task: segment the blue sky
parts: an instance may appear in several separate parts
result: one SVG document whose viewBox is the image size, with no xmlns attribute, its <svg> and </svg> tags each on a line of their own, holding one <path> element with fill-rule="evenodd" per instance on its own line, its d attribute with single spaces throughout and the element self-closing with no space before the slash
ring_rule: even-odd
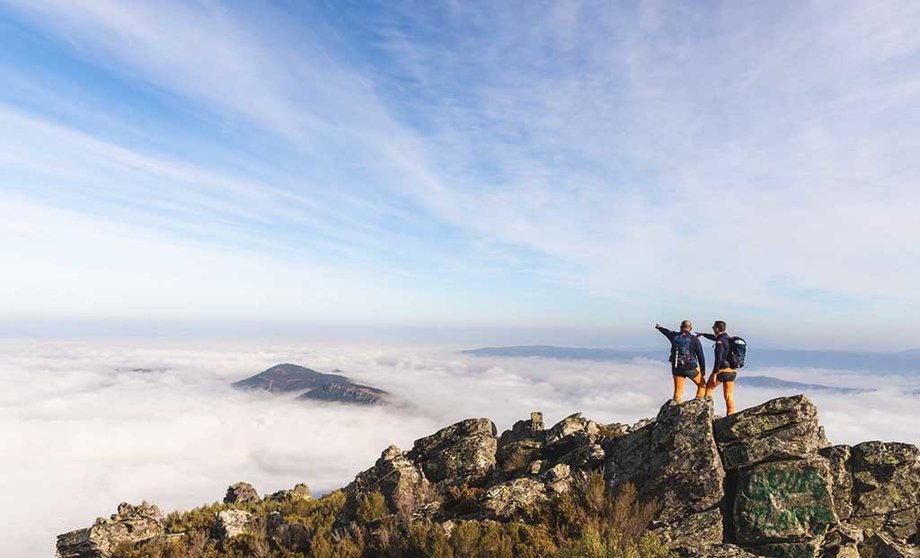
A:
<svg viewBox="0 0 920 558">
<path fill-rule="evenodd" d="M 184 324 L 177 331 L 229 331 L 243 323 L 273 331 L 323 330 L 484 332 L 487 339 L 613 345 L 647 344 L 651 324 L 722 318 L 765 343 L 800 346 L 901 348 L 914 347 L 920 312 L 920 228 L 916 218 L 920 203 L 920 5 L 914 2 L 608 2 L 233 3 L 0 1 L 0 224 L 2 333 L 124 330 L 127 324 Z"/>
</svg>

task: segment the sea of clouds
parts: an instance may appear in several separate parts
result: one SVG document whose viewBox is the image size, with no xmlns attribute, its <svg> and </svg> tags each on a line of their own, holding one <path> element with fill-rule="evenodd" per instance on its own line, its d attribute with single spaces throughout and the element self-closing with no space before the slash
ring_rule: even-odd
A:
<svg viewBox="0 0 920 558">
<path fill-rule="evenodd" d="M 671 382 L 666 363 L 649 360 L 613 363 L 532 358 L 489 358 L 460 354 L 461 347 L 348 345 L 268 342 L 162 341 L 61 341 L 7 340 L 0 342 L 0 449 L 0 488 L 5 504 L 0 507 L 0 524 L 8 535 L 0 538 L 0 557 L 52 556 L 56 534 L 90 525 L 95 517 L 112 514 L 119 502 L 155 501 L 164 511 L 189 508 L 220 500 L 229 484 L 244 479 L 265 494 L 306 481 L 317 495 L 345 485 L 392 443 L 408 449 L 414 440 L 467 417 L 490 417 L 501 431 L 536 409 L 543 412 L 548 426 L 577 410 L 598 421 L 631 423 L 654 414 L 670 395 Z M 907 394 L 917 383 L 907 376 L 884 377 L 828 370 L 779 368 L 761 369 L 756 373 L 788 380 L 845 387 L 873 387 L 878 391 L 856 395 L 812 394 L 831 443 L 854 443 L 872 438 L 920 443 L 920 397 Z M 325 372 L 339 369 L 354 380 L 391 391 L 402 403 L 397 406 L 382 408 L 352 407 L 235 390 L 229 384 L 282 362 L 292 362 Z M 740 409 L 789 392 L 739 387 L 735 397 Z M 724 413 L 724 403 L 716 397 L 716 413 Z"/>
</svg>

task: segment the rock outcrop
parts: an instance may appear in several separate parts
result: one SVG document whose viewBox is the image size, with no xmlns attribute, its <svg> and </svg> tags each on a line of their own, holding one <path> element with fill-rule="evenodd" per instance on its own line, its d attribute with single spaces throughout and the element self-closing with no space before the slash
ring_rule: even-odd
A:
<svg viewBox="0 0 920 558">
<path fill-rule="evenodd" d="M 138 544 L 164 535 L 163 515 L 157 506 L 145 503 L 134 505 L 123 503 L 118 506 L 117 513 L 108 518 L 98 518 L 93 526 L 57 536 L 57 557 L 62 558 L 108 558 L 120 544 Z"/>
<path fill-rule="evenodd" d="M 714 418 L 711 401 L 667 402 L 654 417 L 632 425 L 601 425 L 576 413 L 545 429 L 541 413 L 533 413 L 498 436 L 493 422 L 483 418 L 460 421 L 416 441 L 408 452 L 393 445 L 344 489 L 335 525 L 347 530 L 357 518 L 381 525 L 378 535 L 372 526 L 368 536 L 393 537 L 382 525 L 385 517 L 442 526 L 447 537 L 471 520 L 486 525 L 497 522 L 530 521 L 591 478 L 612 498 L 635 501 L 634 518 L 684 557 L 859 557 L 920 556 L 920 450 L 913 445 L 889 442 L 867 442 L 853 446 L 829 446 L 818 422 L 817 409 L 805 396 L 798 396 L 773 400 L 725 418 Z M 310 492 L 305 485 L 270 495 L 263 502 L 252 486 L 239 482 L 228 489 L 225 506 L 210 525 L 219 545 L 253 530 L 255 524 L 277 545 L 298 539 L 298 552 L 309 553 L 310 528 L 275 511 L 264 517 L 253 517 L 253 511 L 275 502 L 292 508 L 309 504 Z M 62 558 L 107 557 L 118 543 L 137 543 L 163 536 L 162 518 L 154 507 L 122 505 L 111 519 L 59 537 L 58 548 Z"/>
<path fill-rule="evenodd" d="M 669 541 L 678 545 L 698 548 L 723 541 L 722 516 L 719 509 L 724 497 L 723 482 L 725 475 L 713 436 L 713 412 L 711 402 L 695 400 L 680 405 L 669 402 L 662 407 L 656 420 L 628 434 L 609 440 L 604 447 L 607 457 L 605 473 L 608 484 L 613 487 L 629 484 L 635 486 L 641 500 L 655 503 L 659 508 L 655 513 L 653 526 Z"/>
<path fill-rule="evenodd" d="M 223 502 L 228 504 L 237 503 L 242 503 L 257 502 L 261 500 L 255 488 L 251 484 L 244 482 L 239 482 L 229 486 L 224 497 Z"/>
</svg>

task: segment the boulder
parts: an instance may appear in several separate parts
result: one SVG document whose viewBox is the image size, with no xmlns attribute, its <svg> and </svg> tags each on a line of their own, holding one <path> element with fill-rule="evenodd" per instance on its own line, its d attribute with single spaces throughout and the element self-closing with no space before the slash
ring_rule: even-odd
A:
<svg viewBox="0 0 920 558">
<path fill-rule="evenodd" d="M 163 516 L 157 506 L 145 502 L 136 506 L 121 502 L 117 509 L 117 513 L 112 515 L 109 519 L 98 518 L 92 527 L 70 532 L 57 536 L 57 555 L 61 558 L 108 558 L 120 544 L 136 544 L 164 535 Z"/>
<path fill-rule="evenodd" d="M 426 478 L 434 483 L 442 482 L 447 485 L 479 484 L 495 469 L 497 444 L 495 424 L 489 419 L 467 419 L 440 430 L 434 434 L 415 441 L 413 448 L 408 454 L 409 459 L 420 465 Z"/>
<path fill-rule="evenodd" d="M 244 482 L 239 482 L 229 486 L 222 502 L 229 504 L 236 503 L 246 503 L 259 502 L 260 498 L 257 492 L 251 484 Z"/>
<path fill-rule="evenodd" d="M 405 517 L 411 517 L 434 500 L 431 486 L 418 465 L 412 461 L 395 445 L 390 445 L 381 455 L 372 468 L 358 474 L 353 482 L 345 488 L 346 498 L 346 510 L 349 515 L 353 515 L 359 503 L 369 496 L 372 492 L 378 491 L 383 495 L 389 510 L 394 513 L 398 513 Z"/>
<path fill-rule="evenodd" d="M 253 517 L 251 513 L 241 510 L 232 509 L 218 512 L 216 516 L 215 532 L 219 541 L 223 542 L 246 533 L 249 525 L 252 521 Z"/>
<path fill-rule="evenodd" d="M 746 469 L 739 474 L 733 512 L 735 539 L 741 545 L 761 545 L 779 543 L 805 544 L 822 535 L 838 523 L 830 490 L 830 474 L 825 460 L 797 460 L 765 463 Z M 791 555 L 787 552 L 774 549 L 769 555 Z"/>
<path fill-rule="evenodd" d="M 505 482 L 491 487 L 486 491 L 483 502 L 484 509 L 492 516 L 498 519 L 509 519 L 518 515 L 532 505 L 548 500 L 544 483 L 532 478 L 524 477 Z"/>
<path fill-rule="evenodd" d="M 722 542 L 722 521 L 719 507 L 723 499 L 723 482 L 725 474 L 712 434 L 713 409 L 710 401 L 692 400 L 681 404 L 669 402 L 663 406 L 654 421 L 628 434 L 607 440 L 603 449 L 606 454 L 605 477 L 609 487 L 614 488 L 627 484 L 634 484 L 640 502 L 658 506 L 652 526 L 672 544 L 696 548 Z"/>
<path fill-rule="evenodd" d="M 562 420 L 546 432 L 545 439 L 544 454 L 551 457 L 557 457 L 570 452 L 578 448 L 595 444 L 601 430 L 595 421 L 582 417 L 580 413 L 575 413 Z"/>
<path fill-rule="evenodd" d="M 852 447 L 849 465 L 853 480 L 853 504 L 852 523 L 862 528 L 885 531 L 897 541 L 911 541 L 918 544 L 918 523 L 920 519 L 920 451 L 916 446 L 902 443 L 873 441 L 859 444 Z"/>
<path fill-rule="evenodd" d="M 763 462 L 793 459 L 805 459 L 815 457 L 819 448 L 826 446 L 826 442 L 817 422 L 817 409 L 804 395 L 778 398 L 715 421 L 713 431 L 726 470 L 733 470 L 756 465 Z"/>
</svg>

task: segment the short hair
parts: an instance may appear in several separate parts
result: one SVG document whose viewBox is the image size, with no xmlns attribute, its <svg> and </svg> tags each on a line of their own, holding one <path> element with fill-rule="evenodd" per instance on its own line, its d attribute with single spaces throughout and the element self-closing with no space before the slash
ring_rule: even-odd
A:
<svg viewBox="0 0 920 558">
<path fill-rule="evenodd" d="M 693 326 L 692 322 L 689 320 L 683 320 L 680 325 L 681 329 L 689 331 L 692 330 Z"/>
<path fill-rule="evenodd" d="M 718 320 L 714 322 L 713 327 L 715 330 L 721 333 L 726 331 L 727 327 L 726 322 L 721 320 Z"/>
</svg>

